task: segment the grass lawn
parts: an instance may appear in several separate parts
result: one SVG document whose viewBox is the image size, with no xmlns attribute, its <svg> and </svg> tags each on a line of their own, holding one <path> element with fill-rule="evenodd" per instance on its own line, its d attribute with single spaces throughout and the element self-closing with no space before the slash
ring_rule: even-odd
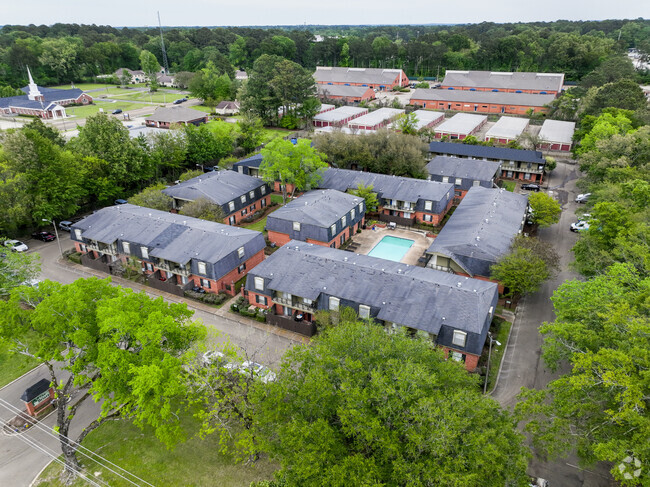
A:
<svg viewBox="0 0 650 487">
<path fill-rule="evenodd" d="M 501 342 L 500 346 L 495 343 L 492 346 L 492 352 L 490 362 L 490 369 L 488 379 L 488 386 L 487 391 L 491 392 L 495 386 L 496 381 L 501 362 L 506 348 L 506 344 L 512 324 L 510 322 L 503 320 L 498 332 L 494 337 L 496 341 Z"/>
<path fill-rule="evenodd" d="M 271 194 L 271 201 L 272 203 L 276 203 L 279 205 L 283 205 L 283 200 L 282 195 L 278 194 Z"/>
<path fill-rule="evenodd" d="M 38 361 L 26 356 L 17 354 L 10 353 L 8 350 L 8 345 L 0 343 L 0 388 L 11 382 L 15 379 L 21 376 L 38 365 Z"/>
<path fill-rule="evenodd" d="M 99 112 L 99 108 L 103 108 L 104 112 L 110 113 L 114 110 L 118 108 L 122 109 L 125 112 L 132 110 L 143 108 L 152 106 L 138 103 L 134 103 L 126 101 L 113 102 L 95 101 L 95 103 L 91 105 L 72 107 L 67 107 L 66 110 L 67 114 L 76 118 L 85 118 L 91 115 L 93 115 Z"/>
<path fill-rule="evenodd" d="M 507 191 L 514 192 L 514 191 L 516 187 L 516 183 L 513 181 L 502 181 L 501 183 L 502 185 Z"/>
<path fill-rule="evenodd" d="M 134 91 L 130 93 L 125 90 L 120 90 L 123 91 L 119 94 L 111 96 L 112 98 L 136 102 L 165 103 L 169 103 L 184 96 L 177 93 L 170 93 L 163 91 L 159 91 L 154 93 L 150 93 L 147 91 Z"/>
<path fill-rule="evenodd" d="M 194 105 L 189 107 L 189 108 L 210 114 L 214 114 L 214 108 L 202 105 Z"/>
<path fill-rule="evenodd" d="M 230 456 L 219 453 L 218 434 L 209 435 L 205 439 L 193 438 L 171 450 L 158 441 L 149 429 L 141 430 L 128 421 L 110 421 L 88 435 L 83 444 L 87 448 L 100 454 L 105 458 L 152 484 L 158 486 L 185 486 L 200 487 L 204 486 L 235 487 L 248 486 L 251 482 L 270 478 L 278 466 L 263 457 L 254 464 L 249 466 L 238 463 Z M 101 471 L 100 479 L 112 487 L 133 486 L 131 484 L 98 466 L 84 457 L 80 457 L 91 477 L 96 472 Z M 40 480 L 33 484 L 41 487 L 63 487 L 58 478 L 62 467 L 56 463 L 52 463 L 40 476 Z M 72 486 L 87 486 L 83 480 L 77 480 Z M 187 417 L 186 425 L 190 428 L 195 424 Z"/>
<path fill-rule="evenodd" d="M 260 220 L 256 222 L 245 225 L 243 225 L 243 227 L 251 230 L 255 230 L 260 232 L 264 232 L 264 229 L 266 225 L 267 219 L 267 217 L 265 217 Z"/>
</svg>

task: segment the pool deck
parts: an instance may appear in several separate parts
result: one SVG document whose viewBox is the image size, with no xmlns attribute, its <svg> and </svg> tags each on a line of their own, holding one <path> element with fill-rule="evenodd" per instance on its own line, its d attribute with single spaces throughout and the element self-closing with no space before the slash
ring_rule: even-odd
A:
<svg viewBox="0 0 650 487">
<path fill-rule="evenodd" d="M 391 236 L 413 240 L 414 244 L 407 252 L 400 262 L 412 265 L 417 265 L 419 258 L 423 256 L 425 251 L 432 243 L 433 239 L 425 236 L 424 232 L 403 229 L 399 228 L 394 230 L 390 230 L 386 228 L 377 228 L 373 231 L 371 227 L 354 236 L 352 241 L 360 245 L 356 252 L 360 254 L 367 255 L 384 236 Z"/>
</svg>

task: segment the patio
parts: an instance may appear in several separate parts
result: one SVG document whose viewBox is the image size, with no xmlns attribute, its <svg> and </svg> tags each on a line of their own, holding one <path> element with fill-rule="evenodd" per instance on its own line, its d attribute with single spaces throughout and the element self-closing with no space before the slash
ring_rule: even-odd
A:
<svg viewBox="0 0 650 487">
<path fill-rule="evenodd" d="M 356 253 L 367 255 L 384 236 L 391 236 L 413 240 L 414 242 L 412 246 L 403 257 L 400 262 L 411 265 L 418 265 L 418 261 L 434 240 L 433 238 L 426 237 L 424 231 L 409 230 L 401 228 L 392 229 L 376 227 L 373 231 L 371 227 L 362 231 L 362 233 L 354 235 L 351 241 L 359 246 L 353 251 Z"/>
</svg>

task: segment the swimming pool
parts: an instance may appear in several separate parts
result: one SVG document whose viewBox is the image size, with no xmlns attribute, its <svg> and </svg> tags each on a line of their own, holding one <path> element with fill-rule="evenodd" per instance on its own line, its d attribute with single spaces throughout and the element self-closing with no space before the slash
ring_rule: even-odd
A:
<svg viewBox="0 0 650 487">
<path fill-rule="evenodd" d="M 374 247 L 368 254 L 370 256 L 381 258 L 397 262 L 401 261 L 401 260 L 414 243 L 413 240 L 390 236 L 384 236 Z"/>
</svg>

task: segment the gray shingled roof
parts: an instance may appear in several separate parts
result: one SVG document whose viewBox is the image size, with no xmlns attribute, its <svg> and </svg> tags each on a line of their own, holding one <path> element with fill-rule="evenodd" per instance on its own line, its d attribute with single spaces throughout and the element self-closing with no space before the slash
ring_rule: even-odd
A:
<svg viewBox="0 0 650 487">
<path fill-rule="evenodd" d="M 0 98 L 0 108 L 16 107 L 40 109 L 43 107 L 48 108 L 48 106 L 59 102 L 77 98 L 84 92 L 80 89 L 75 88 L 71 89 L 61 89 L 38 87 L 43 97 L 43 101 L 35 100 L 29 100 L 28 95 L 22 95 Z M 24 87 L 20 89 L 26 93 L 29 91 L 29 87 Z"/>
<path fill-rule="evenodd" d="M 429 145 L 429 152 L 436 154 L 446 154 L 469 157 L 521 162 L 531 162 L 539 164 L 544 164 L 545 160 L 542 153 L 538 151 L 485 146 L 460 143 L 432 141 Z"/>
<path fill-rule="evenodd" d="M 150 120 L 158 122 L 166 122 L 173 123 L 188 122 L 207 117 L 207 114 L 188 108 L 180 106 L 176 106 L 172 107 L 158 107 L 152 115 L 147 117 L 146 120 Z"/>
<path fill-rule="evenodd" d="M 293 200 L 271 213 L 267 220 L 267 229 L 272 230 L 273 222 L 275 219 L 314 225 L 328 228 L 339 220 L 341 216 L 349 213 L 352 209 L 356 209 L 358 205 L 363 199 L 356 196 L 332 189 L 326 189 L 324 190 L 316 190 L 308 192 Z"/>
<path fill-rule="evenodd" d="M 437 253 L 449 257 L 471 275 L 490 276 L 489 267 L 508 251 L 511 243 L 520 230 L 527 211 L 527 196 L 514 193 L 501 189 L 489 189 L 481 187 L 472 187 L 465 196 L 427 251 L 428 254 Z"/>
<path fill-rule="evenodd" d="M 501 72 L 477 71 L 466 71 L 448 70 L 442 83 L 443 86 L 461 86 L 471 88 L 517 89 L 524 90 L 557 91 L 561 90 L 564 80 L 564 74 L 558 73 L 545 73 L 515 72 L 511 73 Z"/>
<path fill-rule="evenodd" d="M 431 269 L 418 267 L 292 240 L 257 266 L 249 274 L 247 289 L 254 289 L 249 284 L 254 276 L 264 277 L 266 289 L 285 292 L 298 296 L 315 300 L 322 294 L 380 309 L 377 316 L 380 320 L 414 328 L 438 335 L 443 325 L 481 335 L 484 331 L 489 310 L 497 294 L 497 286 L 493 283 L 459 276 Z"/>
<path fill-rule="evenodd" d="M 266 246 L 263 236 L 260 232 L 147 208 L 129 204 L 102 208 L 74 225 L 72 229 L 82 229 L 82 238 L 109 244 L 119 241 L 125 241 L 135 245 L 148 247 L 150 256 L 167 260 L 184 265 L 192 259 L 198 260 L 214 264 L 220 262 L 241 247 L 245 247 L 248 256 L 254 255 Z M 234 262 L 225 264 L 222 270 L 223 275 L 238 265 Z"/>
<path fill-rule="evenodd" d="M 360 183 L 366 186 L 371 185 L 380 198 L 414 202 L 421 200 L 439 201 L 444 200 L 454 186 L 449 184 L 411 178 L 394 176 L 365 172 L 342 169 L 328 168 L 323 174 L 319 187 L 344 191 L 357 188 Z"/>
<path fill-rule="evenodd" d="M 397 69 L 365 68 L 329 67 L 317 67 L 314 77 L 318 83 L 336 82 L 337 83 L 364 83 L 376 85 L 387 85 L 393 83 L 399 75 L 401 70 Z M 406 75 L 402 74 L 403 78 L 406 79 Z"/>
<path fill-rule="evenodd" d="M 433 101 L 450 102 L 477 104 L 498 104 L 519 106 L 542 107 L 549 104 L 556 98 L 553 94 L 549 95 L 522 93 L 479 91 L 459 90 L 437 89 L 416 89 L 411 97 L 411 100 L 429 100 Z"/>
<path fill-rule="evenodd" d="M 204 174 L 163 190 L 163 193 L 171 197 L 182 200 L 193 201 L 202 197 L 207 198 L 219 205 L 224 205 L 233 200 L 265 184 L 263 180 L 242 174 L 229 170 L 224 170 Z"/>
<path fill-rule="evenodd" d="M 373 91 L 369 87 L 357 86 L 335 85 L 328 85 L 318 84 L 317 87 L 319 95 L 324 96 L 331 96 L 354 97 L 361 97 L 369 90 Z"/>
<path fill-rule="evenodd" d="M 492 181 L 499 169 L 501 163 L 488 161 L 479 161 L 462 158 L 442 156 L 437 156 L 428 163 L 426 167 L 429 174 L 459 178 L 465 178 L 473 180 L 486 181 Z"/>
</svg>

